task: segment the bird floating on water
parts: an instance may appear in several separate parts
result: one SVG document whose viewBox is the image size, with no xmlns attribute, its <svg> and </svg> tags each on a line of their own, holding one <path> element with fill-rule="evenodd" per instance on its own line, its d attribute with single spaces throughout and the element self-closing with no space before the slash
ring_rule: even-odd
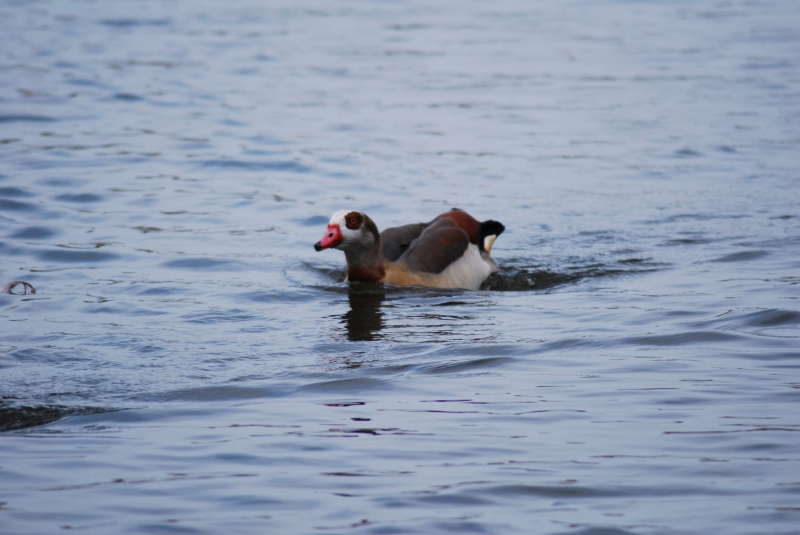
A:
<svg viewBox="0 0 800 535">
<path fill-rule="evenodd" d="M 494 241 L 506 229 L 501 223 L 491 220 L 480 222 L 464 211 L 455 208 L 426 223 L 416 223 L 387 229 L 379 233 L 377 226 L 365 213 L 354 210 L 340 210 L 331 217 L 325 234 L 314 246 L 317 251 L 332 248 L 342 250 L 345 254 L 348 271 L 345 281 L 377 282 L 403 286 L 410 285 L 444 288 L 459 288 L 477 290 L 486 279 L 499 268 L 489 254 Z"/>
</svg>

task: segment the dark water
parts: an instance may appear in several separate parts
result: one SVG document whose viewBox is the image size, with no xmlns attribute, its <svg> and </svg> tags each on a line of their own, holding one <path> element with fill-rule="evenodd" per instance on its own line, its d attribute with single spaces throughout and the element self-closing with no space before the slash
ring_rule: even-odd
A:
<svg viewBox="0 0 800 535">
<path fill-rule="evenodd" d="M 0 297 L 0 533 L 61 533 L 492 533 L 611 535 L 800 533 L 800 5 L 793 1 L 733 2 L 339 2 L 94 2 L 0 2 L 0 283 L 27 280 L 38 292 Z M 343 255 L 312 250 L 332 212 L 345 208 L 363 209 L 382 227 L 428 219 L 454 206 L 507 225 L 493 252 L 502 269 L 477 292 L 343 284 Z"/>
</svg>

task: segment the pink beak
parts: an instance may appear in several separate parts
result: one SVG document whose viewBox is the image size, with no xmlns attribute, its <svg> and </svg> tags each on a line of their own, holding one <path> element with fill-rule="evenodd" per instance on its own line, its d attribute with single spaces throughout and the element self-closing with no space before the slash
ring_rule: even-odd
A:
<svg viewBox="0 0 800 535">
<path fill-rule="evenodd" d="M 336 247 L 341 244 L 344 240 L 338 224 L 329 224 L 326 232 L 323 236 L 321 240 L 314 245 L 316 251 L 320 251 L 324 249 Z"/>
</svg>

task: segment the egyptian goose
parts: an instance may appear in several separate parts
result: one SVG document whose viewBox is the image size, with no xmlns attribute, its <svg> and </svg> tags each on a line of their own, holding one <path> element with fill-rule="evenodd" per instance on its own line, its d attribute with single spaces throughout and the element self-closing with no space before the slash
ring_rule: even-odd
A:
<svg viewBox="0 0 800 535">
<path fill-rule="evenodd" d="M 428 223 L 419 223 L 390 228 L 379 233 L 376 225 L 367 215 L 359 211 L 343 210 L 336 212 L 330 220 L 324 236 L 314 246 L 317 251 L 330 248 L 337 248 L 345 253 L 348 270 L 346 281 L 380 282 L 395 285 L 413 285 L 444 288 L 459 288 L 477 290 L 486 278 L 499 269 L 489 254 L 494 241 L 506 229 L 501 223 L 491 220 L 479 222 L 463 210 L 453 209 Z"/>
</svg>

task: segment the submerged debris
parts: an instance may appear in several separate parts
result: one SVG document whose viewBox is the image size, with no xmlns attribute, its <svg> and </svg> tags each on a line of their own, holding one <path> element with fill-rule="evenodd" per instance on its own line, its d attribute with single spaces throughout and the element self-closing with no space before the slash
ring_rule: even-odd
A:
<svg viewBox="0 0 800 535">
<path fill-rule="evenodd" d="M 5 406 L 4 400 L 0 397 L 0 433 L 19 430 L 53 423 L 69 416 L 81 415 L 107 412 L 113 409 L 97 407 L 70 407 L 59 405 L 39 405 Z"/>
<path fill-rule="evenodd" d="M 36 290 L 30 283 L 23 281 L 13 281 L 3 285 L 0 289 L 0 293 L 13 294 L 19 295 L 36 294 Z M 18 292 L 11 291 L 16 287 L 21 285 L 24 291 Z"/>
</svg>

